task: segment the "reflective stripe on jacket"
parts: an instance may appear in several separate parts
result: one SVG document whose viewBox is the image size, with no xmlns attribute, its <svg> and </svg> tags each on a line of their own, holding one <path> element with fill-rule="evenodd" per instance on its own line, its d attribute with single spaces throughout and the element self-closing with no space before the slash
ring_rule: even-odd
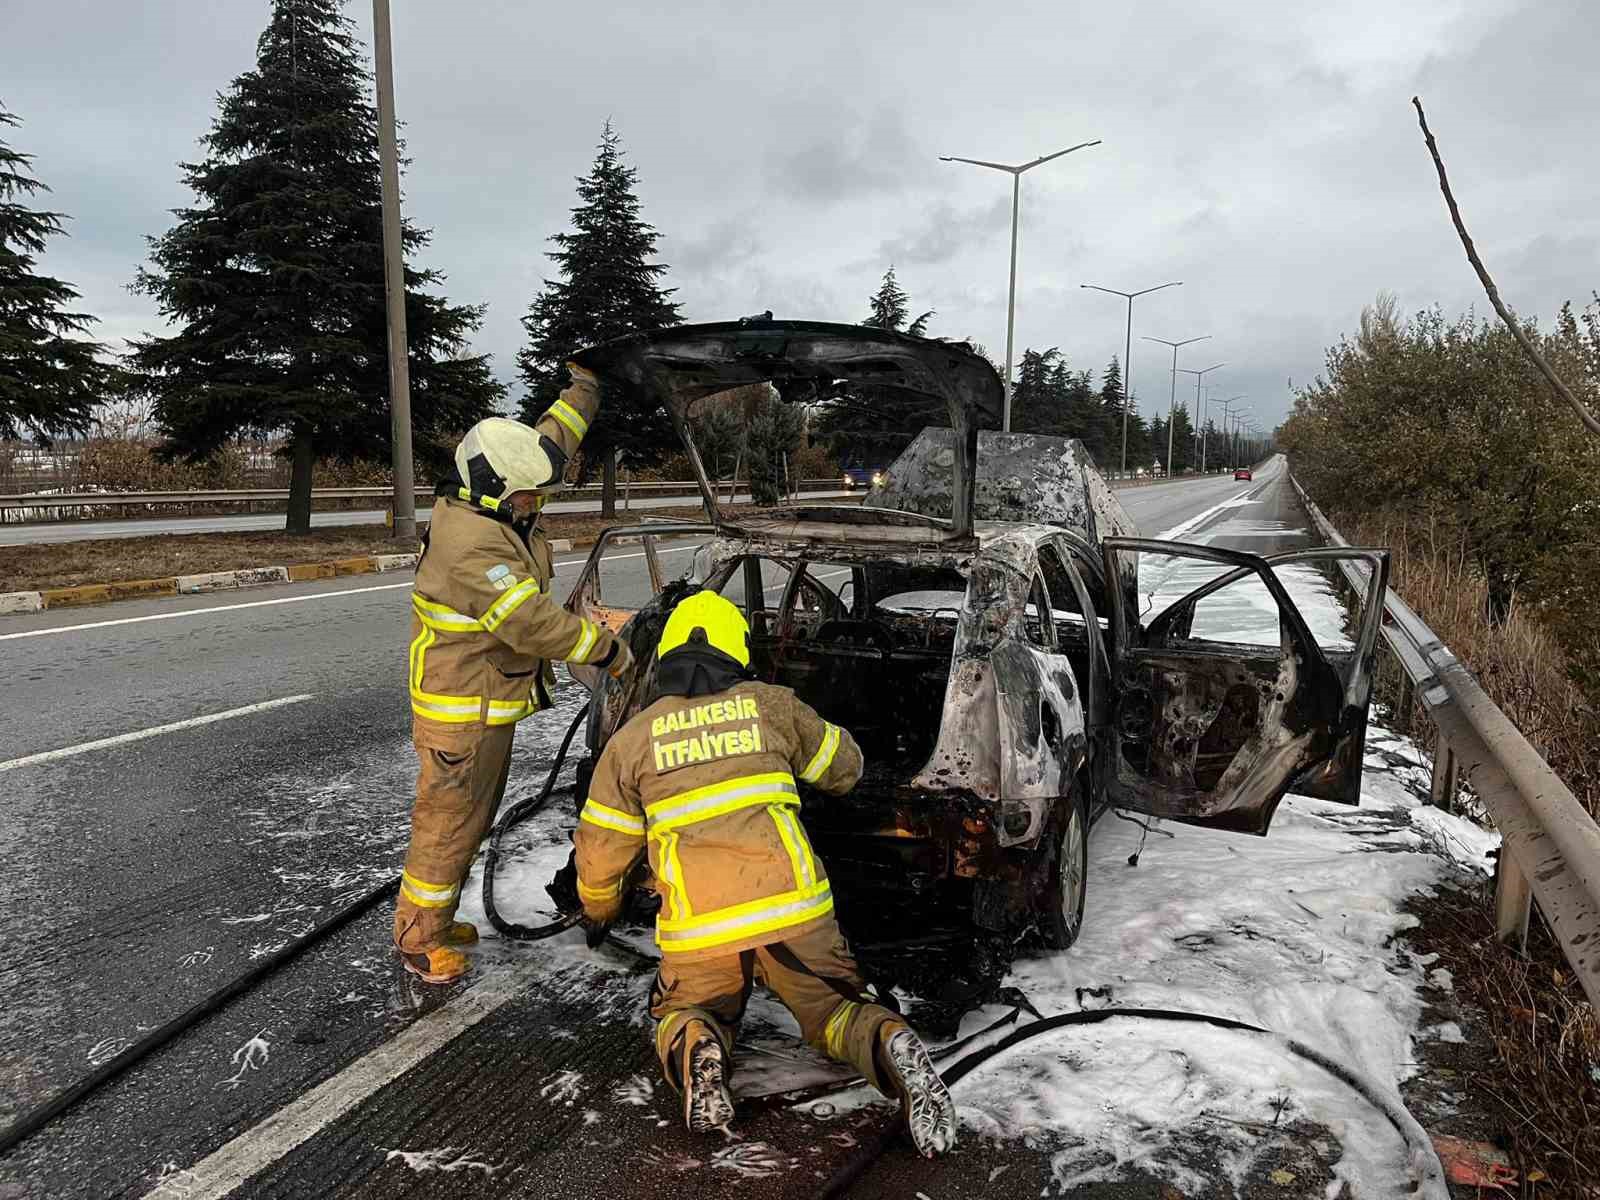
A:
<svg viewBox="0 0 1600 1200">
<path fill-rule="evenodd" d="M 563 609 L 550 592 L 553 566 L 547 538 L 536 529 L 525 542 L 513 527 L 465 500 L 442 497 L 435 500 L 426 543 L 416 571 L 408 675 L 415 730 L 420 739 L 466 726 L 511 724 L 536 711 L 555 680 L 550 661 L 591 662 L 607 657 L 615 640 L 608 630 Z M 598 406 L 598 388 L 591 380 L 578 376 L 534 427 L 571 455 Z"/>
<path fill-rule="evenodd" d="M 799 935 L 830 917 L 834 904 L 827 876 L 799 819 L 799 780 L 836 795 L 849 791 L 861 776 L 862 756 L 849 732 L 824 720 L 787 688 L 752 682 L 707 697 L 662 697 L 613 734 L 597 764 L 575 836 L 580 898 L 591 918 L 608 920 L 620 910 L 623 879 L 640 853 L 647 853 L 663 903 L 657 922 L 657 941 L 663 952 L 687 958 L 723 956 Z"/>
</svg>

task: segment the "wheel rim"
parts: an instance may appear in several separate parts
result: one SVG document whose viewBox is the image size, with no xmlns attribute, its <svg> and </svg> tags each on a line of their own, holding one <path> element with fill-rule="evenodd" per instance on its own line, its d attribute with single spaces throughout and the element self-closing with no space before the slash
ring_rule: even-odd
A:
<svg viewBox="0 0 1600 1200">
<path fill-rule="evenodd" d="M 1081 917 L 1078 903 L 1086 875 L 1086 862 L 1084 842 L 1081 832 L 1081 817 L 1080 806 L 1074 804 L 1062 841 L 1061 851 L 1058 857 L 1063 924 L 1069 933 L 1076 933 Z"/>
</svg>

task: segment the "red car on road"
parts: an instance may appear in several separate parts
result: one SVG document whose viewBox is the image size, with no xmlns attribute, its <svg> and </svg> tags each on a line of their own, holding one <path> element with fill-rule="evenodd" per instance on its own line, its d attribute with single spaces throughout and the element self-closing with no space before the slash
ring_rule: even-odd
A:
<svg viewBox="0 0 1600 1200">
<path fill-rule="evenodd" d="M 1250 468 L 1240 467 L 1235 470 L 1234 477 L 1235 481 L 1253 481 L 1252 472 Z"/>
</svg>

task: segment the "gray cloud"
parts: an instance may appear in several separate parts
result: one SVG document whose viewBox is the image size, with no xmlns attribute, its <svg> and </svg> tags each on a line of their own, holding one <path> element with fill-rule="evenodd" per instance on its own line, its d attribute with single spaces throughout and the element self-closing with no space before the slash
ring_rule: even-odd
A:
<svg viewBox="0 0 1600 1200">
<path fill-rule="evenodd" d="M 1004 351 L 1008 188 L 1002 175 L 937 162 L 940 153 L 1015 161 L 1098 136 L 1105 144 L 1041 167 L 1023 180 L 1017 346 L 1059 346 L 1075 365 L 1099 368 L 1123 346 L 1123 308 L 1112 298 L 1079 290 L 1082 281 L 1132 289 L 1177 277 L 1186 285 L 1137 302 L 1133 386 L 1153 407 L 1168 401 L 1170 353 L 1138 337 L 1213 335 L 1205 362 L 1226 361 L 1216 394 L 1244 394 L 1269 423 L 1287 408 L 1286 378 L 1306 383 L 1378 289 L 1393 289 L 1407 309 L 1437 303 L 1452 313 L 1482 299 L 1449 225 L 1408 101 L 1422 92 L 1478 246 L 1518 310 L 1548 323 L 1563 300 L 1583 301 L 1598 283 L 1600 165 L 1593 154 L 1592 114 L 1600 107 L 1600 27 L 1585 0 L 1435 0 L 1290 7 L 1258 0 L 1223 6 L 1153 3 L 1069 10 L 1054 0 L 1005 0 L 977 17 L 969 4 L 929 0 L 916 10 L 825 1 L 779 9 L 705 0 L 667 6 L 629 0 L 605 6 L 409 5 L 394 10 L 398 101 L 412 163 L 405 180 L 407 216 L 435 232 L 422 261 L 446 272 L 452 299 L 489 305 L 479 343 L 509 382 L 523 337 L 519 319 L 549 270 L 547 236 L 563 228 L 605 119 L 616 121 L 686 317 L 715 320 L 770 308 L 784 316 L 853 320 L 893 259 L 918 310 L 938 309 L 933 331 Z M 195 157 L 218 91 L 251 63 L 267 0 L 8 1 L 0 63 L 3 98 L 27 123 L 10 135 L 56 191 L 49 202 L 75 219 L 44 265 L 79 288 L 108 342 L 160 325 L 148 300 L 125 291 L 152 235 L 187 198 L 175 163 Z M 370 5 L 349 7 L 365 37 Z"/>
<path fill-rule="evenodd" d="M 921 265 L 945 264 L 974 246 L 990 244 L 994 239 L 1007 237 L 1010 221 L 1010 200 L 1002 194 L 987 204 L 960 211 L 945 203 L 938 203 L 919 226 L 879 244 L 877 261 Z"/>
</svg>

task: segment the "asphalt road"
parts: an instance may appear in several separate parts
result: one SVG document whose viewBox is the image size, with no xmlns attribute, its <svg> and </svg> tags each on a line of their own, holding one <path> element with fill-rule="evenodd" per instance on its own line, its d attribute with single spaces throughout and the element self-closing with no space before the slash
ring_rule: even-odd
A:
<svg viewBox="0 0 1600 1200">
<path fill-rule="evenodd" d="M 147 519 L 0 524 L 0 545 L 54 544 L 63 542 L 211 532 L 241 532 L 282 529 L 285 517 L 282 512 L 192 517 L 177 516 Z M 387 516 L 383 510 L 312 512 L 312 527 L 383 524 Z M 696 495 L 666 497 L 632 497 L 628 508 L 642 510 L 699 505 Z M 599 513 L 599 500 L 557 500 L 547 505 L 546 511 L 553 513 Z M 808 500 L 859 496 L 861 492 L 805 492 Z M 424 523 L 431 513 L 431 504 L 418 507 L 416 515 Z M 738 501 L 749 500 L 748 493 L 741 492 L 734 498 Z"/>
<path fill-rule="evenodd" d="M 0 1125 L 13 1120 L 396 870 L 403 852 L 414 765 L 403 679 L 410 579 L 320 581 L 217 596 L 123 602 L 65 615 L 49 612 L 0 618 L 0 795 L 0 902 L 12 916 L 11 950 L 0 970 Z M 24 1196 L 186 1195 L 183 1170 L 331 1077 L 334 1081 L 446 1000 L 470 1013 L 474 994 L 413 986 L 387 954 L 388 909 L 381 906 L 0 1160 L 0 1200 Z M 625 995 L 575 990 L 548 970 L 439 1053 L 357 1104 L 259 1176 L 250 1195 L 521 1193 L 531 1176 L 465 1167 L 425 1174 L 392 1168 L 369 1147 L 448 1147 L 486 1138 L 508 1162 L 545 1154 L 541 1188 L 549 1196 L 657 1194 L 661 1180 L 604 1148 L 655 1136 L 661 1163 L 694 1150 L 653 1102 L 596 1142 L 583 1109 L 540 1090 L 569 1070 L 619 1081 L 654 1074 L 631 983 Z M 1118 497 L 1148 536 L 1205 537 L 1259 551 L 1298 544 L 1300 518 L 1277 468 L 1250 484 L 1218 479 L 1125 490 Z M 806 1139 L 831 1148 L 780 1192 L 732 1170 L 721 1181 L 770 1194 L 802 1194 L 880 1119 L 871 1111 L 823 1130 L 780 1112 L 754 1116 L 754 1128 L 786 1154 L 814 1154 Z M 556 712 L 518 729 L 512 798 L 534 790 L 566 720 Z M 640 549 L 622 546 L 606 562 L 607 601 L 635 605 L 649 593 Z M 893 1160 L 879 1189 L 906 1196 L 935 1178 L 913 1161 Z M 989 1195 L 1037 1195 L 1041 1168 L 1031 1158 Z M 980 1193 L 987 1167 L 1018 1156 L 988 1150 L 965 1159 L 960 1174 Z M 686 570 L 691 543 L 662 546 L 669 574 Z M 584 556 L 559 556 L 556 579 L 569 587 Z M 567 683 L 562 713 L 575 713 L 581 691 Z M 595 1014 L 614 1010 L 625 1017 L 596 1026 Z M 1249 494 L 1258 503 L 1217 509 Z"/>
</svg>

